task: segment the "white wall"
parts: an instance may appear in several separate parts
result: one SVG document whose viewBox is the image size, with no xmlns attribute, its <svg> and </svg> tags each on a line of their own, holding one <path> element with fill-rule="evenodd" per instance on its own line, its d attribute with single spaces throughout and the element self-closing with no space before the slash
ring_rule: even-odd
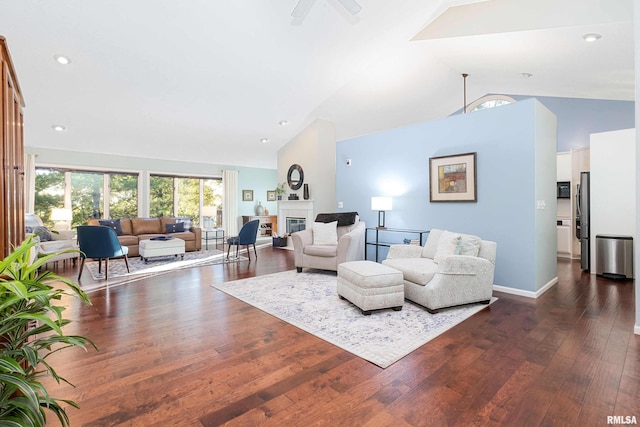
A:
<svg viewBox="0 0 640 427">
<path fill-rule="evenodd" d="M 590 246 L 591 250 L 591 273 L 595 273 L 596 260 L 595 245 L 595 237 L 599 234 L 610 234 L 636 236 L 636 167 L 635 163 L 636 153 L 635 147 L 636 135 L 635 129 L 591 134 L 590 149 L 591 155 L 590 164 L 591 174 L 590 178 L 591 186 L 590 196 L 591 218 Z M 634 251 L 637 252 L 638 242 L 634 237 Z"/>
<path fill-rule="evenodd" d="M 635 55 L 635 70 L 636 82 L 640 82 L 640 29 L 638 24 L 634 25 Z M 636 317 L 634 332 L 640 336 L 640 289 L 638 286 L 638 280 L 635 281 Z M 640 20 L 640 0 L 634 0 L 634 22 L 639 24 Z M 636 230 L 640 230 L 640 197 L 636 201 Z M 634 271 L 640 271 L 640 251 L 634 251 Z M 640 167 L 636 167 L 635 176 L 636 187 L 640 189 Z M 635 113 L 635 124 L 640 123 L 640 110 L 636 104 Z M 635 165 L 640 165 L 640 150 L 636 150 L 635 157 Z M 636 84 L 636 99 L 640 99 L 640 84 Z M 640 144 L 639 134 L 636 134 L 636 144 Z"/>
<path fill-rule="evenodd" d="M 309 184 L 310 199 L 314 201 L 314 209 L 315 213 L 336 211 L 335 200 L 335 173 L 336 163 L 335 154 L 336 150 L 335 127 L 332 122 L 318 119 L 314 122 L 278 151 L 278 183 L 285 182 L 287 177 L 287 173 L 291 165 L 296 164 L 300 165 L 304 173 L 304 183 Z M 287 198 L 289 193 L 297 193 L 300 199 L 303 200 L 303 187 L 296 191 L 290 190 L 287 186 L 287 192 L 283 199 Z"/>
</svg>

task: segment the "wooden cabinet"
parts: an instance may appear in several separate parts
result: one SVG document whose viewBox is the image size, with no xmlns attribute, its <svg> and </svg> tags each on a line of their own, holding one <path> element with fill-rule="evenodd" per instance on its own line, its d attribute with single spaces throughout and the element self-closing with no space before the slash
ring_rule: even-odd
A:
<svg viewBox="0 0 640 427">
<path fill-rule="evenodd" d="M 0 179 L 0 255 L 3 259 L 10 253 L 13 247 L 18 246 L 25 238 L 24 186 L 24 153 L 23 130 L 23 113 L 22 108 L 24 104 L 7 45 L 4 37 L 0 36 L 0 70 L 1 74 L 0 95 L 0 163 L 2 167 Z"/>
<path fill-rule="evenodd" d="M 258 237 L 266 237 L 277 236 L 277 215 L 269 215 L 267 216 L 242 216 L 243 220 L 243 224 L 253 220 L 257 219 L 259 220 Z"/>
</svg>

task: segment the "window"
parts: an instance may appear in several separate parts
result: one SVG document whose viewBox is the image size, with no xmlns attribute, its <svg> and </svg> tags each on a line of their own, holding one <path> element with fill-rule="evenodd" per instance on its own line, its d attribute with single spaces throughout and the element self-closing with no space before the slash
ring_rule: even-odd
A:
<svg viewBox="0 0 640 427">
<path fill-rule="evenodd" d="M 115 218 L 125 218 L 138 216 L 138 173 L 128 173 L 75 170 L 37 167 L 35 183 L 35 212 L 47 226 L 53 226 L 50 216 L 52 208 L 71 208 L 73 213 L 72 226 L 86 224 L 89 219 L 106 217 Z"/>
<path fill-rule="evenodd" d="M 151 217 L 162 216 L 183 216 L 192 218 L 194 225 L 200 226 L 202 218 L 201 207 L 206 206 L 216 206 L 217 213 L 213 220 L 212 226 L 220 226 L 222 221 L 222 179 L 216 178 L 182 177 L 176 176 L 150 175 L 150 213 Z"/>
<path fill-rule="evenodd" d="M 43 222 L 46 226 L 51 227 L 54 225 L 50 218 L 52 208 L 64 208 L 65 184 L 65 177 L 64 172 L 52 169 L 36 169 L 34 208 L 34 212 Z"/>
<path fill-rule="evenodd" d="M 109 178 L 109 218 L 133 218 L 138 217 L 138 179 L 137 175 L 118 173 L 110 173 Z"/>
<path fill-rule="evenodd" d="M 503 95 L 487 95 L 473 102 L 468 106 L 467 111 L 469 112 L 478 111 L 486 109 L 492 108 L 517 102 L 516 100 L 510 97 Z"/>
</svg>

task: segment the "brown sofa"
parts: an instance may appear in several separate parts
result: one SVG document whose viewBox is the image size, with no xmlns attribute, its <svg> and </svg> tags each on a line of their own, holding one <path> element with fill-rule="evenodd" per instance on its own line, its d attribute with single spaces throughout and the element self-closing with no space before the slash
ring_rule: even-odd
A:
<svg viewBox="0 0 640 427">
<path fill-rule="evenodd" d="M 120 219 L 121 234 L 118 235 L 118 239 L 123 246 L 127 246 L 129 250 L 128 256 L 139 256 L 139 241 L 163 235 L 167 235 L 185 240 L 185 251 L 195 251 L 200 250 L 202 246 L 201 228 L 191 227 L 188 231 L 172 233 L 166 233 L 167 225 L 176 223 L 176 218 L 168 217 L 162 217 L 160 218 L 144 218 Z M 92 219 L 88 221 L 88 225 L 101 225 L 99 219 Z"/>
</svg>

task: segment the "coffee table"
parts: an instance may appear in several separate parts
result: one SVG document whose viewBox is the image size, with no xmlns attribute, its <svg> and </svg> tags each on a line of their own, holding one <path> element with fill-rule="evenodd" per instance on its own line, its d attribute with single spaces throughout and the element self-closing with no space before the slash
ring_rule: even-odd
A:
<svg viewBox="0 0 640 427">
<path fill-rule="evenodd" d="M 178 238 L 173 238 L 166 240 L 141 240 L 139 243 L 139 250 L 140 256 L 145 263 L 148 263 L 149 257 L 173 256 L 177 257 L 180 254 L 182 259 L 184 259 L 185 247 L 185 241 Z"/>
</svg>

